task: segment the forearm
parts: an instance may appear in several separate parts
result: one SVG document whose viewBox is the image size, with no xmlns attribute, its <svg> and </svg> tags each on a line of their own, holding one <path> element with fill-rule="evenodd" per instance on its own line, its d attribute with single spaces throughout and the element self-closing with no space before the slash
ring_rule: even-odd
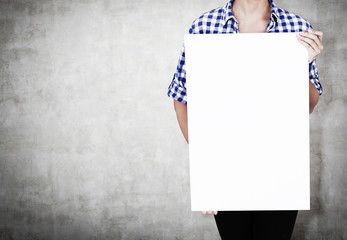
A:
<svg viewBox="0 0 347 240">
<path fill-rule="evenodd" d="M 313 112 L 314 108 L 318 102 L 319 98 L 319 96 L 318 92 L 316 88 L 309 79 L 309 114 L 311 114 Z"/>
<path fill-rule="evenodd" d="M 187 109 L 187 105 L 183 103 L 176 100 L 174 100 L 174 107 L 175 109 L 178 122 L 183 135 L 189 145 L 188 132 L 188 128 Z"/>
</svg>

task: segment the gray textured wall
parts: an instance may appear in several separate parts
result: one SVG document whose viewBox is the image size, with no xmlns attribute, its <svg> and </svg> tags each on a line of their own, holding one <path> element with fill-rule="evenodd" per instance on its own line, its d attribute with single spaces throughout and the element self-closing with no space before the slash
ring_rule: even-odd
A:
<svg viewBox="0 0 347 240">
<path fill-rule="evenodd" d="M 205 216 L 198 212 L 190 212 L 188 148 L 178 127 L 171 99 L 166 96 L 166 91 L 176 67 L 183 40 L 183 34 L 187 32 L 192 21 L 203 12 L 225 4 L 227 0 L 170 1 L 166 0 L 122 0 L 49 1 L 0 0 L 0 179 L 0 239 L 220 239 L 212 216 Z M 317 60 L 323 94 L 311 118 L 311 211 L 299 212 L 293 239 L 346 239 L 346 179 L 343 175 L 346 170 L 346 107 L 347 103 L 346 58 L 346 2 L 342 0 L 328 1 L 277 0 L 276 4 L 309 20 L 314 28 L 324 32 L 324 50 Z"/>
</svg>

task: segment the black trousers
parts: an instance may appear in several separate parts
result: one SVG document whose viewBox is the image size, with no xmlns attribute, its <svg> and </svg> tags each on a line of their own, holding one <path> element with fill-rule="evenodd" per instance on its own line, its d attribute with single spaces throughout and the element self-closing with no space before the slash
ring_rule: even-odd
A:
<svg viewBox="0 0 347 240">
<path fill-rule="evenodd" d="M 221 211 L 216 215 L 214 215 L 218 230 L 222 240 L 286 240 L 290 240 L 294 227 L 298 211 L 298 210 L 279 211 Z"/>
</svg>

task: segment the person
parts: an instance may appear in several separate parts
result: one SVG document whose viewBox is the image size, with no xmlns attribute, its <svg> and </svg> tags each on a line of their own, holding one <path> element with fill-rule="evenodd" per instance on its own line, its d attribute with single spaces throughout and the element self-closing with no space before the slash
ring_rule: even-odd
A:
<svg viewBox="0 0 347 240">
<path fill-rule="evenodd" d="M 309 90 L 309 114 L 311 114 L 317 104 L 323 89 L 320 83 L 316 63 L 316 58 L 323 49 L 322 40 L 324 34 L 320 31 L 314 30 L 308 21 L 301 17 L 295 14 L 276 6 L 273 0 L 230 0 L 225 6 L 217 8 L 203 14 L 198 18 L 194 20 L 189 30 L 189 34 L 226 34 L 249 33 L 268 33 L 291 32 L 297 32 L 298 41 L 308 50 Z M 203 214 L 214 214 L 215 221 L 220 235 L 222 239 L 290 239 L 294 228 L 298 210 L 293 210 L 289 211 L 204 211 Z M 185 50 L 184 43 L 178 63 L 177 69 L 169 86 L 167 95 L 173 99 L 174 107 L 179 125 L 185 139 L 189 145 L 188 135 L 187 112 L 187 92 L 185 86 L 186 81 L 185 62 Z"/>
</svg>

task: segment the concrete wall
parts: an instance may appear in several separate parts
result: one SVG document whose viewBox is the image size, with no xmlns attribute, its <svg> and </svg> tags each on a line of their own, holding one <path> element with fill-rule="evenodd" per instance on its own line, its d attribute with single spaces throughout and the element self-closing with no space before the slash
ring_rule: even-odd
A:
<svg viewBox="0 0 347 240">
<path fill-rule="evenodd" d="M 187 32 L 192 21 L 203 12 L 225 4 L 222 0 L 171 1 L 167 0 L 106 0 L 98 1 L 0 0 L 0 222 L 0 239 L 220 239 L 212 216 L 204 216 L 198 212 L 190 212 L 188 148 L 179 129 L 171 99 L 166 96 L 166 91 L 176 67 L 183 40 L 183 34 Z M 277 0 L 276 4 L 308 19 L 315 28 L 324 32 L 324 50 L 317 62 L 324 93 L 311 117 L 311 211 L 299 212 L 293 239 L 346 239 L 346 177 L 346 107 L 347 103 L 346 66 L 346 2 L 342 0 L 326 1 Z"/>
</svg>

